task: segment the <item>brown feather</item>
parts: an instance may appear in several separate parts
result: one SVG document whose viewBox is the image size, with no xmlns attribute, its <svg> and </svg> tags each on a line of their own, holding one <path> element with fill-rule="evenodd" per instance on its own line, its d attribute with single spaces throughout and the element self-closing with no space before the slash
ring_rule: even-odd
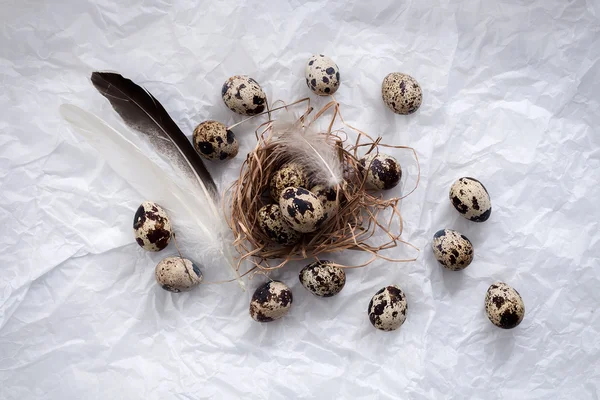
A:
<svg viewBox="0 0 600 400">
<path fill-rule="evenodd" d="M 160 103 L 151 93 L 120 74 L 107 72 L 92 72 L 91 80 L 94 86 L 102 95 L 108 99 L 112 106 L 128 126 L 146 135 L 156 150 L 165 157 L 190 179 L 196 178 L 199 184 L 208 190 L 212 196 L 217 196 L 216 184 L 199 156 L 188 139 Z"/>
</svg>

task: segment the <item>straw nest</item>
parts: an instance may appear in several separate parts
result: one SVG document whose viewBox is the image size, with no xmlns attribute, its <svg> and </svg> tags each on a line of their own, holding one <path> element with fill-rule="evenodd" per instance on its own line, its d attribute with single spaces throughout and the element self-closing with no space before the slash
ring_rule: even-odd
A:
<svg viewBox="0 0 600 400">
<path fill-rule="evenodd" d="M 310 122 L 308 117 L 311 113 L 310 100 L 304 99 L 295 103 L 306 102 L 307 110 L 300 118 L 304 124 L 311 124 L 325 115 L 325 111 L 332 111 L 333 115 L 325 134 L 330 135 L 337 145 L 344 168 L 344 184 L 337 187 L 339 205 L 336 213 L 328 218 L 317 232 L 303 235 L 300 242 L 291 246 L 281 246 L 273 243 L 260 228 L 258 222 L 258 212 L 261 207 L 272 202 L 268 196 L 270 178 L 281 165 L 281 160 L 274 155 L 274 150 L 277 145 L 273 140 L 273 119 L 256 128 L 257 145 L 248 155 L 241 168 L 240 177 L 225 194 L 228 222 L 235 238 L 234 244 L 240 255 L 239 269 L 245 259 L 253 266 L 242 275 L 256 270 L 267 271 L 281 268 L 291 260 L 318 259 L 325 254 L 349 250 L 365 252 L 369 254 L 368 260 L 358 265 L 337 265 L 343 268 L 355 268 L 365 266 L 379 258 L 393 262 L 408 262 L 416 259 L 396 259 L 385 256 L 384 252 L 401 244 L 416 248 L 401 239 L 403 223 L 398 207 L 400 200 L 413 192 L 418 185 L 420 174 L 416 152 L 411 147 L 386 145 L 381 143 L 381 138 L 374 139 L 365 133 L 345 123 L 340 112 L 339 104 L 334 100 L 322 108 Z M 378 153 L 381 147 L 410 150 L 414 155 L 418 172 L 415 187 L 403 197 L 384 198 L 380 192 L 370 190 L 365 187 L 365 174 L 361 173 L 360 158 L 371 153 Z M 356 132 L 356 140 L 350 144 L 344 129 L 332 130 L 338 117 L 344 127 Z M 376 245 L 369 242 L 376 234 L 380 242 Z"/>
</svg>

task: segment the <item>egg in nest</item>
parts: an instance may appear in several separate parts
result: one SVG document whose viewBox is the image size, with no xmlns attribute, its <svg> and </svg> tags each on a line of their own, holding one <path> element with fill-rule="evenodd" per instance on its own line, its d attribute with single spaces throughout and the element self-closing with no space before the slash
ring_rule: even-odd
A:
<svg viewBox="0 0 600 400">
<path fill-rule="evenodd" d="M 237 75 L 229 78 L 222 86 L 222 98 L 225 104 L 230 110 L 239 114 L 251 116 L 264 112 L 267 104 L 266 95 L 257 81 L 245 75 Z"/>
<path fill-rule="evenodd" d="M 259 211 L 257 220 L 260 228 L 272 241 L 285 246 L 297 243 L 301 237 L 299 233 L 293 229 L 284 219 L 279 205 L 275 204 L 264 205 Z"/>
<path fill-rule="evenodd" d="M 363 173 L 366 169 L 365 185 L 370 189 L 377 190 L 387 190 L 397 186 L 401 179 L 402 175 L 402 170 L 399 163 L 394 157 L 381 153 L 377 154 L 371 154 L 361 159 L 360 163 Z"/>
<path fill-rule="evenodd" d="M 199 267 L 189 260 L 181 257 L 167 257 L 158 263 L 155 270 L 155 277 L 158 284 L 164 289 L 171 292 L 178 293 L 188 291 L 197 286 L 201 283 L 203 276 Z"/>
<path fill-rule="evenodd" d="M 209 160 L 224 160 L 233 158 L 238 154 L 239 144 L 234 133 L 223 124 L 217 121 L 210 120 L 203 122 L 196 127 L 193 133 L 193 143 L 196 150 L 201 156 Z"/>
<path fill-rule="evenodd" d="M 490 197 L 488 192 L 484 185 L 476 179 L 469 177 L 462 177 L 453 183 L 450 189 L 449 197 L 455 209 L 466 219 L 476 222 L 483 222 L 488 220 L 492 211 L 492 207 Z"/>
<path fill-rule="evenodd" d="M 335 188 L 327 187 L 323 185 L 317 185 L 312 187 L 310 191 L 314 193 L 321 202 L 325 210 L 329 217 L 334 214 L 337 209 L 339 205 L 337 192 Z"/>
<path fill-rule="evenodd" d="M 284 165 L 273 174 L 270 181 L 270 192 L 271 196 L 275 201 L 279 201 L 281 194 L 286 187 L 307 187 L 309 179 L 307 174 L 303 167 L 298 164 L 291 162 Z"/>
<path fill-rule="evenodd" d="M 299 274 L 299 279 L 302 285 L 309 291 L 315 295 L 321 297 L 330 297 L 339 293 L 345 285 L 346 281 L 346 276 L 344 270 L 336 266 L 328 260 L 324 260 L 314 262 L 304 267 Z"/>
<path fill-rule="evenodd" d="M 172 229 L 169 217 L 164 209 L 156 203 L 149 201 L 144 201 L 138 208 L 135 214 L 133 223 L 134 235 L 137 243 L 146 250 L 151 251 L 160 251 L 167 247 L 170 241 L 172 234 Z"/>
<path fill-rule="evenodd" d="M 432 248 L 436 260 L 447 269 L 455 271 L 461 270 L 469 266 L 472 261 L 474 256 L 474 252 L 472 244 L 468 238 L 455 230 L 445 229 L 437 231 L 433 238 Z"/>
<path fill-rule="evenodd" d="M 289 310 L 293 301 L 293 296 L 289 287 L 280 281 L 270 281 L 258 287 L 252 297 L 250 305 L 250 314 L 253 319 L 258 322 L 269 322 L 283 317 Z"/>
<path fill-rule="evenodd" d="M 289 187 L 284 190 L 280 197 L 279 205 L 283 216 L 288 223 L 294 230 L 304 233 L 308 233 L 316 231 L 327 218 L 327 215 L 323 206 L 316 195 L 304 188 Z"/>
</svg>

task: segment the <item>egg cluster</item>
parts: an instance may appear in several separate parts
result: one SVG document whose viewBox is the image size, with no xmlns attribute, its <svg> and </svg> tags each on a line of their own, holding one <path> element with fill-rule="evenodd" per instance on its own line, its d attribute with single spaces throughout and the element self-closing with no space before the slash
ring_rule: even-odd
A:
<svg viewBox="0 0 600 400">
<path fill-rule="evenodd" d="M 309 241 L 314 233 L 345 204 L 345 200 L 339 188 L 314 183 L 300 164 L 293 162 L 288 162 L 276 169 L 269 182 L 269 198 L 275 202 L 261 207 L 257 215 L 257 222 L 270 246 L 294 246 L 303 241 Z M 331 297 L 338 294 L 345 287 L 346 275 L 343 268 L 328 260 L 320 260 L 307 265 L 300 271 L 299 279 L 302 286 L 317 297 Z M 282 282 L 273 281 L 257 288 L 250 305 L 250 314 L 255 321 L 268 322 L 280 318 L 289 311 L 291 303 L 291 290 Z M 370 154 L 359 161 L 359 170 L 355 172 L 362 177 L 365 187 L 371 190 L 386 190 L 397 186 L 402 176 L 400 165 L 396 159 L 391 156 L 383 154 Z M 404 307 L 398 312 L 403 312 L 403 317 L 399 318 L 395 308 L 389 312 L 383 312 L 377 317 L 378 325 L 388 330 L 399 327 L 404 319 L 406 312 L 406 301 L 403 296 Z M 379 312 L 383 305 L 376 306 L 373 312 Z M 389 307 L 400 307 L 395 302 Z M 279 299 L 280 294 L 289 301 Z M 388 318 L 394 319 L 391 323 Z"/>
<path fill-rule="evenodd" d="M 271 177 L 269 185 L 270 198 L 275 202 L 264 206 L 259 211 L 257 218 L 259 227 L 271 241 L 281 245 L 294 245 L 303 238 L 302 234 L 309 234 L 318 230 L 328 218 L 332 217 L 344 202 L 338 189 L 321 184 L 315 185 L 302 166 L 295 162 L 288 162 L 278 167 Z M 391 156 L 383 154 L 371 154 L 360 160 L 360 171 L 355 171 L 363 177 L 365 186 L 371 190 L 388 190 L 398 185 L 402 176 L 400 165 L 396 159 Z"/>
<path fill-rule="evenodd" d="M 291 159 L 277 166 L 269 178 L 268 193 L 257 200 L 261 206 L 255 218 L 257 228 L 264 234 L 260 239 L 267 246 L 292 249 L 311 240 L 327 221 L 347 204 L 341 185 L 328 186 L 316 181 L 297 160 Z M 136 242 L 147 251 L 161 251 L 167 247 L 174 235 L 170 220 L 165 210 L 155 202 L 145 201 L 136 212 L 133 225 Z M 361 180 L 360 187 L 370 191 L 390 190 L 398 186 L 403 178 L 402 166 L 392 155 L 381 153 L 374 147 L 366 152 L 352 172 Z M 222 86 L 221 97 L 226 107 L 237 114 L 253 117 L 269 111 L 267 96 L 258 82 L 247 75 L 237 75 L 229 77 Z M 239 143 L 232 129 L 219 121 L 207 120 L 197 125 L 193 133 L 193 146 L 197 153 L 206 160 L 224 161 L 235 158 L 239 151 Z M 369 301 L 367 309 L 368 320 L 376 328 L 383 331 L 394 331 L 405 323 L 408 309 L 407 296 L 398 285 L 391 284 L 378 290 Z M 491 215 L 492 207 L 489 192 L 480 181 L 471 177 L 462 177 L 451 185 L 449 193 L 450 202 L 460 215 L 469 221 L 480 223 L 487 221 Z M 524 318 L 524 304 L 520 295 L 515 289 L 503 282 L 495 282 L 488 289 L 485 298 L 485 311 L 490 321 L 499 328 L 510 329 L 519 325 Z M 281 281 L 270 280 L 257 287 L 251 298 L 249 310 L 251 318 L 259 322 L 270 322 L 281 318 L 289 312 L 294 299 L 291 288 Z M 452 229 L 441 229 L 434 234 L 431 246 L 435 258 L 444 269 L 451 271 L 462 271 L 475 263 L 474 245 L 464 234 Z M 385 105 L 396 114 L 407 115 L 415 113 L 422 105 L 423 91 L 415 78 L 405 73 L 393 72 L 384 77 L 381 88 L 381 97 Z M 330 260 L 317 260 L 304 266 L 298 274 L 300 285 L 317 298 L 325 298 L 338 295 L 346 285 L 346 273 L 343 267 Z M 200 268 L 193 261 L 180 257 L 166 257 L 155 268 L 155 279 L 163 289 L 176 293 L 188 291 L 200 284 L 203 278 Z M 332 59 L 322 54 L 310 56 L 305 66 L 305 78 L 308 89 L 318 96 L 332 96 L 341 86 L 340 68 Z"/>
<path fill-rule="evenodd" d="M 144 201 L 138 208 L 135 214 L 133 224 L 134 236 L 139 246 L 148 251 L 162 251 L 168 246 L 171 239 L 174 235 L 170 219 L 166 211 L 161 206 L 154 202 L 150 201 Z M 203 278 L 200 268 L 193 262 L 180 256 L 176 257 L 166 257 L 158 263 L 155 269 L 155 277 L 158 284 L 164 289 L 170 292 L 177 293 L 189 291 L 200 284 Z"/>
<path fill-rule="evenodd" d="M 271 182 L 271 197 L 278 203 L 266 206 L 272 209 L 278 206 L 279 213 L 259 213 L 259 224 L 267 236 L 276 243 L 289 245 L 296 244 L 320 226 L 343 202 L 335 188 L 316 185 L 309 190 L 304 187 L 311 182 L 298 165 L 292 163 L 279 168 Z M 452 206 L 467 220 L 480 223 L 490 219 L 492 208 L 489 194 L 482 182 L 470 177 L 464 177 L 457 180 L 450 188 L 449 196 Z M 389 285 L 376 292 L 368 306 L 368 317 L 374 328 L 386 331 L 396 330 L 405 322 L 407 310 L 407 297 L 398 285 Z M 433 234 L 432 249 L 435 258 L 446 270 L 461 271 L 473 264 L 475 254 L 473 244 L 464 234 L 452 229 L 442 229 Z M 495 282 L 488 290 L 485 302 L 486 313 L 494 325 L 507 329 L 516 327 L 523 320 L 524 308 L 522 299 L 516 290 L 501 282 Z M 381 91 L 383 102 L 395 113 L 405 115 L 414 114 L 422 104 L 423 93 L 420 85 L 411 75 L 395 72 L 387 75 L 383 80 Z M 398 185 L 402 178 L 402 168 L 394 157 L 381 153 L 366 154 L 359 162 L 359 172 L 362 176 L 365 188 L 369 190 L 389 190 Z M 343 269 L 328 261 L 319 261 L 306 265 L 300 272 L 301 285 L 317 296 L 328 297 L 339 293 L 346 283 L 346 276 Z M 327 56 L 320 54 L 309 58 L 305 68 L 306 83 L 310 90 L 320 96 L 330 95 L 336 92 L 340 85 L 339 67 Z M 283 227 L 299 233 L 293 242 L 287 240 L 287 233 L 282 240 L 279 232 Z"/>
<path fill-rule="evenodd" d="M 318 231 L 328 219 L 335 215 L 340 208 L 345 206 L 346 199 L 339 187 L 332 187 L 314 182 L 301 165 L 292 160 L 279 166 L 270 178 L 268 190 L 271 203 L 261 207 L 257 215 L 257 225 L 263 233 L 268 246 L 286 246 L 293 247 L 310 240 L 313 234 Z M 355 172 L 362 180 L 364 189 L 371 191 L 388 190 L 397 186 L 402 180 L 402 169 L 397 159 L 390 155 L 373 151 L 368 153 L 358 161 L 358 168 Z M 346 275 L 343 268 L 328 260 L 318 260 L 307 265 L 299 272 L 299 279 L 302 286 L 317 297 L 329 297 L 339 294 L 346 284 Z M 280 318 L 291 308 L 291 289 L 281 282 L 272 281 L 257 288 L 250 305 L 250 314 L 255 321 L 266 322 Z M 401 325 L 406 316 L 406 298 L 400 289 L 390 285 L 385 292 L 379 291 L 369 305 L 369 319 L 376 322 L 376 327 L 387 330 L 395 329 Z M 339 89 L 341 82 L 340 69 L 332 59 L 321 53 L 310 57 L 305 66 L 305 77 L 308 88 L 315 94 L 321 96 L 333 95 Z M 389 90 L 383 94 L 384 102 L 393 89 L 393 85 L 388 85 Z M 410 95 L 397 86 L 398 96 Z M 413 103 L 413 111 L 420 106 Z M 226 103 L 233 101 L 228 96 Z M 278 299 L 282 293 L 284 300 Z"/>
<path fill-rule="evenodd" d="M 477 222 L 484 222 L 490 218 L 492 207 L 488 191 L 480 181 L 471 177 L 461 177 L 450 186 L 449 198 L 452 205 L 460 215 L 470 221 Z M 512 329 L 519 325 L 524 317 L 524 303 L 519 293 L 513 288 L 502 282 L 496 282 L 488 288 L 485 298 L 485 310 L 488 318 L 494 325 L 506 329 Z M 435 258 L 441 266 L 450 271 L 461 271 L 470 266 L 474 258 L 474 250 L 472 242 L 464 235 L 456 230 L 448 229 L 441 229 L 434 234 L 432 242 L 432 250 Z"/>
<path fill-rule="evenodd" d="M 301 165 L 292 160 L 280 166 L 270 178 L 269 189 L 271 202 L 266 202 L 259 210 L 256 216 L 256 225 L 263 234 L 268 246 L 278 246 L 291 247 L 308 240 L 345 204 L 339 188 L 325 185 L 314 182 Z M 157 252 L 166 249 L 174 235 L 170 219 L 165 209 L 151 201 L 145 201 L 138 209 L 134 218 L 134 234 L 136 242 L 145 250 Z M 233 75 L 223 83 L 220 95 L 225 106 L 234 113 L 250 117 L 261 115 L 269 110 L 267 95 L 259 83 L 249 75 Z M 215 120 L 207 120 L 198 124 L 193 132 L 192 139 L 193 148 L 203 159 L 211 161 L 223 161 L 235 158 L 239 152 L 239 142 L 231 127 Z M 354 172 L 363 178 L 364 187 L 370 190 L 388 190 L 398 185 L 402 177 L 402 170 L 397 160 L 390 155 L 371 153 L 360 160 L 359 169 Z M 187 291 L 201 283 L 202 274 L 197 264 L 182 257 L 167 257 L 160 261 L 155 269 L 156 280 L 163 289 L 176 293 Z M 302 270 L 299 280 L 306 289 L 317 296 L 330 297 L 340 292 L 346 282 L 344 270 L 329 261 L 318 261 L 312 263 Z M 313 93 L 320 96 L 334 95 L 341 85 L 340 69 L 332 59 L 322 54 L 315 54 L 307 60 L 305 67 L 306 84 Z M 282 283 L 271 282 L 266 289 L 262 286 L 252 301 L 251 314 L 255 320 L 268 321 L 276 319 L 283 315 L 273 311 L 278 308 L 289 309 L 292 300 L 291 293 L 288 300 L 274 301 L 283 290 Z M 272 294 L 267 297 L 265 290 Z"/>
<path fill-rule="evenodd" d="M 260 115 L 269 111 L 268 100 L 264 90 L 256 80 L 247 75 L 235 75 L 230 77 L 222 84 L 221 97 L 226 107 L 237 114 L 251 117 Z M 232 129 L 219 121 L 208 120 L 198 124 L 193 133 L 193 141 L 196 151 L 204 158 L 212 161 L 233 159 L 238 154 L 239 144 Z M 389 74 L 383 79 L 381 91 L 383 102 L 394 112 L 400 114 L 411 114 L 417 111 L 422 102 L 422 90 L 415 78 L 405 73 L 395 72 Z M 330 96 L 337 92 L 341 84 L 340 69 L 333 59 L 323 54 L 316 54 L 309 57 L 305 65 L 305 78 L 307 87 L 315 94 L 319 96 Z M 401 177 L 401 171 L 399 165 L 395 165 L 384 162 L 385 158 L 390 156 L 382 155 L 382 162 L 373 166 L 373 171 L 367 171 L 367 187 L 378 189 L 393 187 Z"/>
</svg>

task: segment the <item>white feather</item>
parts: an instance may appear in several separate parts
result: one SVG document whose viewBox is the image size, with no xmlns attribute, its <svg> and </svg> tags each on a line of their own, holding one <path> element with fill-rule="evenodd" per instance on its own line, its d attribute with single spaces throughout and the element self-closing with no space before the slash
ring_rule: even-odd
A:
<svg viewBox="0 0 600 400">
<path fill-rule="evenodd" d="M 244 284 L 241 280 L 231 250 L 231 235 L 223 216 L 214 210 L 219 209 L 212 198 L 196 184 L 189 184 L 183 188 L 156 163 L 152 160 L 133 143 L 138 136 L 127 128 L 123 127 L 118 130 L 108 125 L 98 117 L 74 105 L 62 104 L 59 109 L 61 115 L 71 126 L 78 133 L 103 156 L 112 169 L 129 183 L 146 199 L 158 203 L 167 210 L 178 233 L 182 231 L 189 235 L 200 235 L 202 242 L 195 245 L 204 247 L 199 249 L 201 254 L 210 249 L 215 249 L 224 257 L 234 273 L 241 287 L 244 288 Z"/>
<path fill-rule="evenodd" d="M 279 119 L 273 122 L 272 128 L 274 141 L 277 145 L 274 151 L 276 157 L 280 157 L 302 165 L 310 176 L 312 181 L 331 188 L 343 182 L 343 167 L 339 155 L 335 136 L 321 133 L 311 126 L 304 127 L 300 121 L 289 112 L 283 112 Z"/>
</svg>

